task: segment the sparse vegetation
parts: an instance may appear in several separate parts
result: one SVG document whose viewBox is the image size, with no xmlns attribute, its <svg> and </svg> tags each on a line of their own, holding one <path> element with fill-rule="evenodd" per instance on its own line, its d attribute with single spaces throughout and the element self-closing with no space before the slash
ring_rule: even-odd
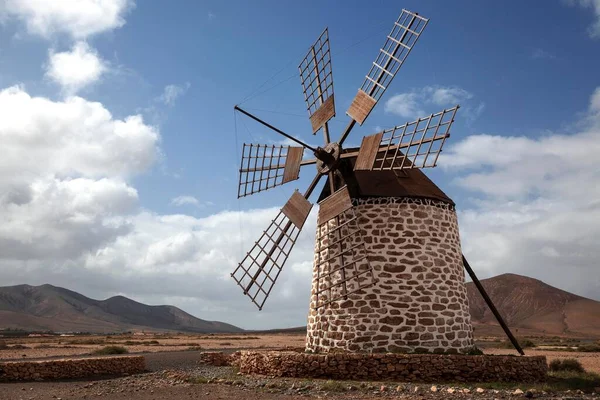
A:
<svg viewBox="0 0 600 400">
<path fill-rule="evenodd" d="M 120 346 L 116 346 L 112 345 L 110 346 L 106 346 L 102 348 L 98 349 L 93 352 L 93 354 L 100 355 L 110 355 L 123 354 L 127 354 L 128 352 L 127 348 Z"/>
<path fill-rule="evenodd" d="M 482 355 L 484 354 L 483 351 L 476 346 L 473 346 L 463 351 L 463 354 L 468 355 Z"/>
<path fill-rule="evenodd" d="M 221 346 L 230 346 L 234 344 L 230 342 L 229 342 L 222 342 L 218 344 Z"/>
<path fill-rule="evenodd" d="M 0 350 L 3 350 L 8 348 L 8 347 L 5 341 L 4 340 L 0 340 Z"/>
<path fill-rule="evenodd" d="M 571 358 L 567 359 L 556 359 L 550 362 L 549 366 L 549 370 L 553 372 L 563 371 L 572 372 L 583 373 L 586 371 L 578 360 Z"/>
<path fill-rule="evenodd" d="M 205 377 L 200 375 L 200 376 L 189 377 L 187 380 L 188 383 L 197 384 L 207 384 L 209 381 L 209 379 Z"/>
<path fill-rule="evenodd" d="M 334 392 L 340 392 L 345 391 L 345 387 L 342 381 L 340 381 L 328 380 L 321 385 L 321 389 L 325 391 Z"/>
<path fill-rule="evenodd" d="M 588 344 L 586 345 L 579 345 L 576 350 L 578 352 L 600 352 L 600 345 L 598 344 Z"/>
<path fill-rule="evenodd" d="M 200 346 L 191 346 L 193 347 L 188 347 L 187 350 L 190 351 L 201 351 L 204 349 Z"/>
</svg>

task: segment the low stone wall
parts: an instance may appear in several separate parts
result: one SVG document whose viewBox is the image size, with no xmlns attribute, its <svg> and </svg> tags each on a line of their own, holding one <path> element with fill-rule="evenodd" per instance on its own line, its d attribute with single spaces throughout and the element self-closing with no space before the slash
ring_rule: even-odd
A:
<svg viewBox="0 0 600 400">
<path fill-rule="evenodd" d="M 225 366 L 231 364 L 231 355 L 226 354 L 222 352 L 202 352 L 200 355 L 200 361 L 206 364 L 217 366 Z"/>
<path fill-rule="evenodd" d="M 505 381 L 532 382 L 545 381 L 547 374 L 546 356 L 527 357 L 492 355 L 446 355 L 424 354 L 349 354 L 341 353 L 317 354 L 290 352 L 243 351 L 240 354 L 239 365 L 240 371 L 247 374 L 252 373 L 271 376 L 306 378 L 328 378 L 346 380 L 378 380 L 436 382 L 464 382 Z"/>
<path fill-rule="evenodd" d="M 14 361 L 0 362 L 0 381 L 46 380 L 86 378 L 97 376 L 111 376 L 144 372 L 145 370 L 145 360 L 143 356 L 121 356 L 117 357 L 106 357 L 71 359 L 60 359 L 36 361 Z"/>
</svg>

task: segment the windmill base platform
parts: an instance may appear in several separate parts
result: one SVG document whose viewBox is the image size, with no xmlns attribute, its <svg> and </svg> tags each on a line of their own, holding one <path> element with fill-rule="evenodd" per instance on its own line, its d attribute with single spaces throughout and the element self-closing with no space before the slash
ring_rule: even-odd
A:
<svg viewBox="0 0 600 400">
<path fill-rule="evenodd" d="M 342 281 L 339 271 L 329 275 L 329 271 L 339 270 L 336 258 L 324 263 L 323 248 L 328 249 L 319 241 L 328 236 L 322 232 L 342 222 L 319 223 L 314 264 L 310 314 L 308 320 L 306 350 L 317 354 L 337 351 L 409 353 L 414 352 L 460 352 L 473 346 L 473 333 L 469 312 L 456 212 L 452 202 L 419 197 L 371 197 L 353 199 L 353 209 L 361 230 L 369 266 L 358 262 L 354 267 L 355 277 L 345 268 L 346 287 L 334 283 Z M 377 281 L 357 291 L 358 287 L 369 278 L 365 271 L 368 266 Z M 345 246 L 353 246 L 352 240 L 345 240 Z"/>
<path fill-rule="evenodd" d="M 240 352 L 235 364 L 243 374 L 257 374 L 278 377 L 305 378 L 321 378 L 345 380 L 361 380 L 438 383 L 443 382 L 542 382 L 546 380 L 548 368 L 545 356 L 477 355 L 400 354 L 351 354 L 343 353 L 317 354 L 289 351 L 263 351 L 249 350 Z"/>
</svg>

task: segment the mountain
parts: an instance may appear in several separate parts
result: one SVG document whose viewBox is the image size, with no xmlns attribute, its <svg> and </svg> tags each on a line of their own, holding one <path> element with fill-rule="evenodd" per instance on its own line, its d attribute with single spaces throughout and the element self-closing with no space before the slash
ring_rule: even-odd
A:
<svg viewBox="0 0 600 400">
<path fill-rule="evenodd" d="M 241 328 L 221 322 L 198 319 L 176 307 L 164 305 L 156 306 L 146 305 L 118 295 L 105 300 L 94 300 L 70 290 L 46 284 L 39 286 L 23 285 L 0 287 L 0 329 L 5 328 L 21 329 L 30 331 L 37 330 L 49 330 L 59 332 L 83 332 L 108 333 L 135 330 L 179 331 L 209 333 L 230 332 L 242 332 Z"/>
<path fill-rule="evenodd" d="M 520 335 L 532 334 L 583 336 L 600 337 L 600 302 L 582 297 L 551 286 L 539 280 L 515 274 L 505 274 L 480 281 L 499 311 L 513 332 Z M 501 332 L 497 322 L 473 283 L 469 281 L 467 288 L 471 316 L 475 329 L 475 333 L 479 336 L 486 334 L 497 334 Z"/>
</svg>

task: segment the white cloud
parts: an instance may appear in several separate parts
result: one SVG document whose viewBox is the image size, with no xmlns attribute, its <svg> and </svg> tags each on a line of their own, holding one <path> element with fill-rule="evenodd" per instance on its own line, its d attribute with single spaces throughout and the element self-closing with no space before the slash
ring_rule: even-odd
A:
<svg viewBox="0 0 600 400">
<path fill-rule="evenodd" d="M 61 176 L 110 177 L 125 177 L 144 171 L 155 162 L 159 155 L 159 133 L 154 127 L 146 125 L 140 115 L 133 115 L 121 120 L 113 118 L 109 111 L 100 103 L 88 101 L 80 97 L 70 97 L 63 101 L 55 102 L 42 97 L 32 97 L 22 87 L 14 86 L 0 91 L 0 108 L 3 116 L 0 120 L 0 140 L 3 154 L 0 160 L 0 180 L 21 177 L 25 175 L 40 176 L 50 174 Z"/>
<path fill-rule="evenodd" d="M 419 103 L 421 99 L 419 94 L 415 93 L 403 93 L 392 96 L 385 104 L 384 108 L 385 112 L 392 113 L 405 118 L 417 118 L 424 115 L 425 111 L 421 107 Z"/>
<path fill-rule="evenodd" d="M 600 0 L 566 0 L 567 3 L 573 6 L 580 6 L 586 8 L 591 8 L 594 15 L 596 19 L 592 25 L 588 28 L 588 32 L 591 38 L 600 38 Z"/>
<path fill-rule="evenodd" d="M 474 96 L 469 92 L 461 88 L 454 86 L 447 87 L 437 86 L 426 86 L 420 89 L 415 89 L 410 92 L 398 94 L 391 97 L 385 104 L 384 111 L 390 113 L 406 118 L 414 119 L 426 116 L 426 112 L 431 112 L 433 107 L 448 107 L 453 106 L 471 99 Z M 436 109 L 434 112 L 440 111 Z"/>
<path fill-rule="evenodd" d="M 184 195 L 173 198 L 170 203 L 170 204 L 176 206 L 192 205 L 198 207 L 201 205 L 200 201 L 196 198 L 192 196 Z"/>
<path fill-rule="evenodd" d="M 430 96 L 430 101 L 435 104 L 439 106 L 446 106 L 455 105 L 461 102 L 469 99 L 473 97 L 473 95 L 467 91 L 461 88 L 455 87 L 426 87 L 424 91 L 426 95 Z"/>
<path fill-rule="evenodd" d="M 83 42 L 77 42 L 70 51 L 56 53 L 50 50 L 49 56 L 49 60 L 46 71 L 46 76 L 56 83 L 62 86 L 66 93 L 73 94 L 85 87 L 90 85 L 98 81 L 103 73 L 107 71 L 107 65 L 99 56 L 95 50 L 89 47 L 87 43 Z"/>
<path fill-rule="evenodd" d="M 165 104 L 170 106 L 174 105 L 176 100 L 187 92 L 191 85 L 188 81 L 183 85 L 178 85 L 172 84 L 165 86 L 163 93 L 158 97 L 158 100 Z"/>
<path fill-rule="evenodd" d="M 81 39 L 96 34 L 116 29 L 122 27 L 125 23 L 124 15 L 134 6 L 133 0 L 55 0 L 51 1 L 45 0 L 1 0 L 0 5 L 0 15 L 5 18 L 9 16 L 15 17 L 25 23 L 28 33 L 47 38 L 59 33 L 65 33 L 76 39 Z"/>
<path fill-rule="evenodd" d="M 454 183 L 471 192 L 470 204 L 459 204 L 459 216 L 465 253 L 472 261 L 473 266 L 488 276 L 510 271 L 536 277 L 561 288 L 597 298 L 600 291 L 600 279 L 597 273 L 597 239 L 600 235 L 600 174 L 598 168 L 598 155 L 600 151 L 600 87 L 591 97 L 587 115 L 584 120 L 585 128 L 576 133 L 554 134 L 533 139 L 524 136 L 510 137 L 491 135 L 479 135 L 471 136 L 449 148 L 440 158 L 440 165 L 459 174 Z"/>
</svg>

